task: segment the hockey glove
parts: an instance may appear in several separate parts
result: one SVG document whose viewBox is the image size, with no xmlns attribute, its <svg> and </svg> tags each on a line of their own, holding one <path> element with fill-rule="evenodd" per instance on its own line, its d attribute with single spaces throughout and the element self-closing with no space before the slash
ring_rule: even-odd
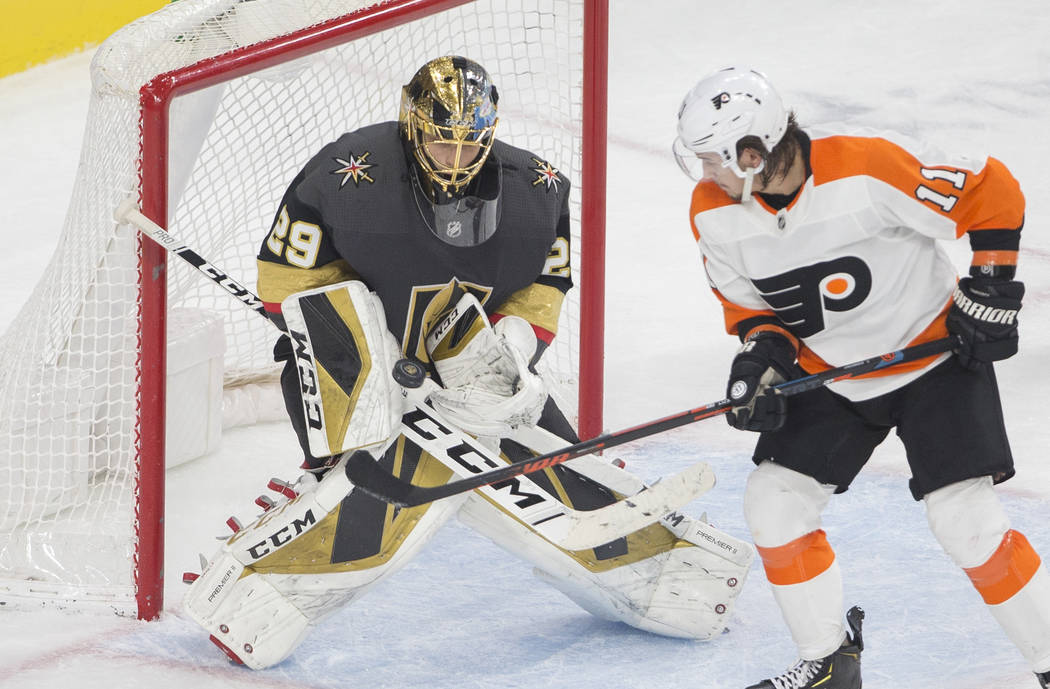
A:
<svg viewBox="0 0 1050 689">
<path fill-rule="evenodd" d="M 1018 313 L 1025 290 L 1022 282 L 1010 280 L 994 280 L 968 277 L 964 277 L 959 280 L 946 321 L 949 332 L 959 336 L 961 343 L 955 352 L 961 364 L 968 369 L 975 370 L 986 364 L 1012 357 L 1018 350 Z"/>
<path fill-rule="evenodd" d="M 473 435 L 492 437 L 508 437 L 517 426 L 535 424 L 541 415 L 548 393 L 543 379 L 529 369 L 529 360 L 536 348 L 535 334 L 528 322 L 518 317 L 505 317 L 492 327 L 476 299 L 468 293 L 426 337 L 425 344 L 444 388 L 429 394 L 430 403 L 452 422 Z"/>
<path fill-rule="evenodd" d="M 792 371 L 796 354 L 793 345 L 782 335 L 766 331 L 762 331 L 748 338 L 733 359 L 727 389 L 727 396 L 733 406 L 726 416 L 728 423 L 736 429 L 754 431 L 775 431 L 782 427 L 786 418 L 786 398 L 772 387 L 785 381 Z"/>
</svg>

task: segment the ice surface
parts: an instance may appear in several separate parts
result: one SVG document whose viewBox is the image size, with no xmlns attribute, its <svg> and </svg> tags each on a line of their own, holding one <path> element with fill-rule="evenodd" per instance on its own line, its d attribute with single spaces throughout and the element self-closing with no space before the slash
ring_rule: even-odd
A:
<svg viewBox="0 0 1050 689">
<path fill-rule="evenodd" d="M 611 4 L 606 426 L 618 429 L 720 399 L 734 341 L 722 333 L 720 309 L 705 285 L 686 220 L 690 185 L 669 156 L 678 101 L 700 75 L 720 66 L 747 63 L 767 72 L 806 125 L 837 119 L 901 131 L 953 148 L 987 150 L 1005 162 L 1020 180 L 1029 200 L 1020 271 L 1027 285 L 1021 355 L 998 367 L 1019 476 L 999 490 L 1011 518 L 1041 552 L 1050 554 L 1050 463 L 1044 459 L 1050 440 L 1043 386 L 1050 361 L 1050 200 L 1045 192 L 1050 185 L 1050 47 L 1050 5 L 1036 0 L 910 2 L 906 0 L 706 3 L 688 0 Z M 287 662 L 257 674 L 230 665 L 180 611 L 182 570 L 197 568 L 197 551 L 212 552 L 228 515 L 252 516 L 252 501 L 272 475 L 294 476 L 298 446 L 284 422 L 227 431 L 221 451 L 168 472 L 166 608 L 159 623 L 49 612 L 0 613 L 0 687 L 104 689 L 149 686 L 168 688 L 471 688 L 552 687 L 570 689 L 741 688 L 793 663 L 795 651 L 757 564 L 727 634 L 709 643 L 660 638 L 592 617 L 531 576 L 529 568 L 458 523 L 449 524 L 408 567 L 320 627 Z M 1037 686 L 1021 657 L 995 624 L 962 572 L 947 560 L 929 533 L 921 506 L 910 499 L 902 447 L 891 437 L 847 494 L 834 498 L 824 521 L 846 576 L 847 600 L 867 609 L 864 686 L 874 689 L 1023 689 Z M 81 54 L 0 80 L 0 233 L 7 249 L 0 256 L 0 325 L 8 323 L 32 289 L 57 240 L 75 171 L 87 105 L 89 54 Z M 739 503 L 753 439 L 714 419 L 633 444 L 622 452 L 632 470 L 651 480 L 701 458 L 715 467 L 720 483 L 688 511 L 707 512 L 719 529 L 747 538 Z M 965 240 L 951 250 L 963 262 L 968 251 Z"/>
</svg>

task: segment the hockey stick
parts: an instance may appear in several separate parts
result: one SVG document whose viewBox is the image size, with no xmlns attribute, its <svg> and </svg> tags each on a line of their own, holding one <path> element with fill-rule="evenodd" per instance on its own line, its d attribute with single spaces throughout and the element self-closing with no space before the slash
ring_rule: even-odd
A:
<svg viewBox="0 0 1050 689">
<path fill-rule="evenodd" d="M 484 483 L 486 498 L 497 504 L 545 538 L 559 546 L 574 549 L 597 546 L 638 530 L 685 504 L 714 485 L 714 474 L 705 463 L 697 463 L 673 476 L 667 477 L 628 500 L 621 500 L 598 509 L 584 511 L 574 510 L 551 497 L 531 481 L 510 476 L 505 484 L 489 486 L 499 479 Z M 434 409 L 426 404 L 424 391 L 405 386 L 406 397 L 415 405 L 403 417 L 401 428 L 408 438 L 451 469 L 459 476 L 469 477 L 479 470 L 475 462 L 490 467 L 509 466 L 492 451 L 440 417 Z M 113 215 L 118 222 L 131 224 L 163 248 L 183 259 L 248 307 L 273 323 L 258 296 L 209 262 L 140 212 L 134 200 L 130 197 L 120 205 Z M 352 453 L 346 464 L 347 468 L 373 462 L 380 472 L 385 472 L 368 452 Z"/>
<path fill-rule="evenodd" d="M 706 514 L 698 518 L 687 518 L 675 511 L 669 511 L 657 521 L 677 537 L 704 548 L 745 568 L 749 566 L 754 556 L 754 550 L 749 544 L 716 529 L 707 522 Z M 630 500 L 639 496 L 644 497 L 646 491 L 651 485 L 614 463 L 591 454 L 572 459 L 573 471 L 606 487 Z M 512 439 L 535 451 L 543 452 L 559 450 L 565 445 L 562 438 L 539 426 L 520 426 L 515 432 Z M 564 539 L 562 546 L 568 550 L 583 549 L 577 545 L 594 542 L 601 536 L 588 531 L 589 524 L 580 525 Z M 664 482 L 669 477 L 660 477 L 657 482 Z"/>
<path fill-rule="evenodd" d="M 134 199 L 130 197 L 120 204 L 114 214 L 114 218 L 120 223 L 127 223 L 132 225 L 163 248 L 183 259 L 244 304 L 272 323 L 263 303 L 255 294 L 222 271 L 212 265 L 197 253 L 188 247 L 140 212 Z"/>
<path fill-rule="evenodd" d="M 418 486 L 387 473 L 374 463 L 350 460 L 346 468 L 347 474 L 355 485 L 377 497 L 400 506 L 416 506 L 520 475 L 535 472 L 589 454 L 725 413 L 733 406 L 727 398 L 717 402 L 613 433 L 606 434 L 519 462 L 482 472 L 470 477 L 438 486 Z M 782 394 L 790 396 L 835 382 L 952 350 L 958 343 L 957 337 L 949 336 L 781 383 L 774 387 Z"/>
<path fill-rule="evenodd" d="M 579 550 L 604 544 L 648 526 L 712 488 L 715 483 L 715 474 L 705 462 L 697 462 L 673 475 L 665 477 L 630 496 L 594 510 L 573 510 L 554 498 L 527 477 L 517 475 L 478 486 L 482 495 L 553 543 L 567 550 Z M 455 427 L 442 419 L 433 407 L 419 402 L 403 416 L 401 432 L 404 437 L 444 463 L 460 477 L 469 477 L 483 471 L 482 467 L 512 467 L 495 452 L 468 435 L 453 431 Z M 350 467 L 368 463 L 374 464 L 381 473 L 393 477 L 367 453 L 354 453 L 347 459 L 344 469 L 349 481 L 354 482 Z M 367 487 L 360 487 L 364 492 L 375 495 Z M 420 393 L 414 390 L 409 392 L 410 398 Z M 537 428 L 534 438 L 544 431 Z M 565 442 L 559 439 L 557 446 Z"/>
</svg>

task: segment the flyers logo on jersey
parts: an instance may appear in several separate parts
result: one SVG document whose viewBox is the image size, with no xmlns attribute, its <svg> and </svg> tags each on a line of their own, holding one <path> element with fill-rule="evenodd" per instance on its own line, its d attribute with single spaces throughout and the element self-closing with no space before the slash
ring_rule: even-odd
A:
<svg viewBox="0 0 1050 689">
<path fill-rule="evenodd" d="M 804 338 L 820 332 L 825 328 L 825 311 L 842 312 L 858 307 L 870 294 L 872 283 L 871 271 L 865 262 L 857 257 L 849 256 L 800 268 L 772 277 L 752 280 L 753 284 L 780 319 L 797 337 Z"/>
</svg>

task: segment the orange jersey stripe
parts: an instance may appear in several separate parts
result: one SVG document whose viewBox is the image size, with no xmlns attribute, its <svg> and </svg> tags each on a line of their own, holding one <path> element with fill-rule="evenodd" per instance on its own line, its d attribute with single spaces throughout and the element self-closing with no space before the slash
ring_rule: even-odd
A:
<svg viewBox="0 0 1050 689">
<path fill-rule="evenodd" d="M 1011 530 L 1005 534 L 999 547 L 985 563 L 976 567 L 964 569 L 974 586 L 988 605 L 995 605 L 1005 602 L 1023 588 L 1041 566 L 1041 560 L 1022 533 Z"/>
<path fill-rule="evenodd" d="M 812 140 L 812 159 L 821 163 L 813 169 L 814 184 L 821 184 L 846 177 L 861 175 L 874 177 L 923 202 L 932 209 L 955 222 L 957 238 L 969 230 L 1019 228 L 1023 222 L 1024 198 L 1018 183 L 999 160 L 989 157 L 980 173 L 965 172 L 972 178 L 965 183 L 967 191 L 960 195 L 949 177 L 936 175 L 940 168 L 924 168 L 921 162 L 907 151 L 881 138 L 833 136 Z"/>
<path fill-rule="evenodd" d="M 708 180 L 699 182 L 692 193 L 690 209 L 690 224 L 695 241 L 699 239 L 699 232 L 693 220 L 698 213 L 738 203 L 723 192 L 714 182 Z"/>
<path fill-rule="evenodd" d="M 971 264 L 973 266 L 1016 266 L 1018 263 L 1018 252 L 1009 250 L 986 250 L 984 251 L 974 251 Z"/>
<path fill-rule="evenodd" d="M 738 333 L 737 325 L 742 321 L 752 318 L 765 316 L 776 318 L 776 314 L 772 309 L 762 310 L 753 310 L 742 307 L 730 301 L 724 297 L 719 290 L 712 288 L 713 292 L 723 306 L 726 332 L 729 334 L 734 335 Z"/>
<path fill-rule="evenodd" d="M 952 303 L 950 298 L 944 308 L 934 321 L 921 333 L 910 341 L 905 346 L 912 346 L 949 336 L 946 324 L 946 316 Z M 928 365 L 940 354 L 896 365 L 892 367 L 856 376 L 855 379 L 872 378 L 890 375 L 896 375 L 921 369 Z M 820 373 L 833 367 L 807 347 L 803 345 L 799 353 L 798 360 L 799 366 L 808 374 Z"/>
<path fill-rule="evenodd" d="M 799 340 L 789 331 L 785 328 L 774 324 L 763 324 L 750 329 L 745 335 L 745 339 L 749 338 L 753 333 L 766 332 L 772 332 L 781 335 L 790 342 L 796 353 L 798 352 L 800 345 Z"/>
<path fill-rule="evenodd" d="M 816 530 L 782 546 L 770 548 L 755 546 L 763 562 L 768 581 L 776 585 L 789 585 L 801 583 L 811 580 L 828 569 L 834 561 L 836 555 L 827 541 L 824 530 Z"/>
</svg>

